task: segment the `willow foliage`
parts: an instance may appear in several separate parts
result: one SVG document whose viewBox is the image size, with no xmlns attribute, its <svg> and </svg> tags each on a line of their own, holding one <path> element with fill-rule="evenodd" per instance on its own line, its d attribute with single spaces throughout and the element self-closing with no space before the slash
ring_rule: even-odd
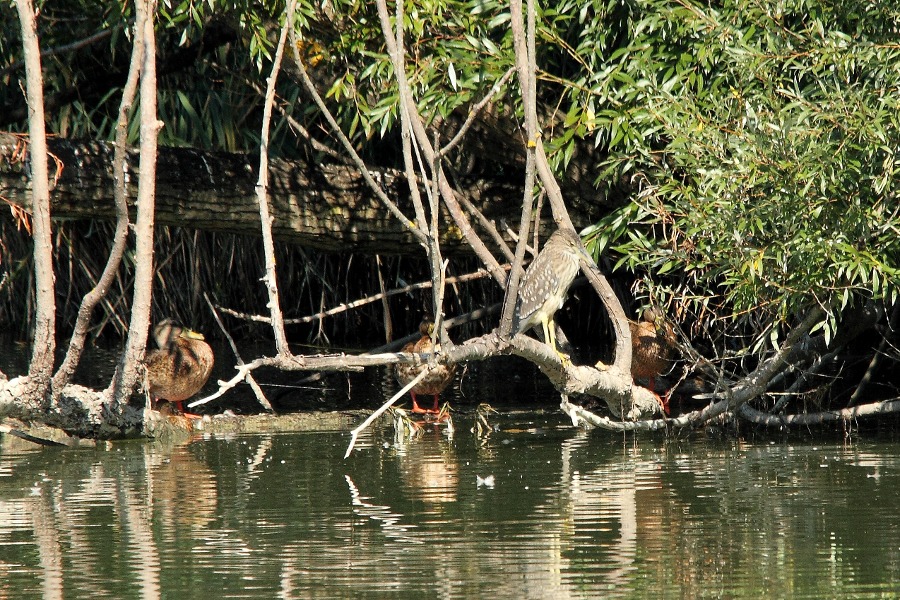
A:
<svg viewBox="0 0 900 600">
<path fill-rule="evenodd" d="M 540 3 L 538 16 L 539 86 L 546 146 L 558 173 L 586 155 L 600 191 L 626 190 L 628 200 L 585 232 L 592 251 L 614 257 L 616 264 L 668 282 L 655 291 L 662 302 L 679 301 L 733 315 L 760 310 L 773 325 L 817 303 L 828 310 L 830 332 L 842 307 L 864 300 L 896 302 L 900 277 L 900 224 L 896 188 L 900 142 L 900 10 L 893 1 L 767 0 L 559 0 Z M 284 16 L 284 1 L 170 0 L 160 3 L 161 61 L 173 68 L 160 78 L 161 144 L 249 151 L 257 145 L 260 99 L 275 32 Z M 404 32 L 410 83 L 423 115 L 430 121 L 465 112 L 513 66 L 508 3 L 491 0 L 418 0 L 404 2 Z M 397 134 L 398 95 L 374 6 L 361 0 L 338 0 L 322 3 L 301 2 L 298 10 L 304 58 L 345 129 L 361 148 Z M 48 94 L 75 94 L 53 112 L 50 125 L 56 133 L 72 137 L 110 138 L 118 100 L 114 81 L 94 89 L 98 72 L 110 75 L 126 63 L 131 4 L 69 0 L 44 4 L 40 23 L 42 46 L 54 49 L 105 31 L 109 36 L 75 52 L 59 52 L 45 59 Z M 279 104 L 285 113 L 275 120 L 271 149 L 284 155 L 309 149 L 294 137 L 285 115 L 289 114 L 317 133 L 318 116 L 288 75 L 279 84 Z M 18 61 L 18 32 L 4 11 L 0 56 L 7 66 Z M 519 115 L 518 94 L 500 92 L 497 113 L 514 120 Z M 214 26 L 224 24 L 235 36 L 208 49 L 202 45 Z M 0 84 L 0 106 L 16 107 L 16 86 Z M 9 85 L 15 68 L 7 67 L 2 76 Z M 175 67 L 189 56 L 193 62 L 189 69 Z"/>
<path fill-rule="evenodd" d="M 900 138 L 900 44 L 900 11 L 892 2 L 840 3 L 813 0 L 774 3 L 720 2 L 709 4 L 652 0 L 631 3 L 625 39 L 617 48 L 590 55 L 600 77 L 584 84 L 582 107 L 573 109 L 572 121 L 583 120 L 598 145 L 610 150 L 598 179 L 605 183 L 625 176 L 641 190 L 637 197 L 588 231 L 595 253 L 610 250 L 620 257 L 617 264 L 674 276 L 685 285 L 677 292 L 700 303 L 723 298 L 734 312 L 760 310 L 782 318 L 818 304 L 831 311 L 826 334 L 835 327 L 835 315 L 849 303 L 871 299 L 895 303 L 900 265 L 900 220 L 896 184 Z M 597 111 L 588 98 L 601 99 L 603 108 Z"/>
</svg>

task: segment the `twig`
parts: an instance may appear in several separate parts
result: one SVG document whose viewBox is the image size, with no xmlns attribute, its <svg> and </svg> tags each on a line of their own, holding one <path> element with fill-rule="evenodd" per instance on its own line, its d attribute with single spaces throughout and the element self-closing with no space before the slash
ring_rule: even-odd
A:
<svg viewBox="0 0 900 600">
<path fill-rule="evenodd" d="M 22 432 L 7 425 L 0 424 L 0 433 L 5 433 L 36 444 L 53 447 L 58 446 L 65 446 L 65 444 L 51 440 L 38 437 Z"/>
<path fill-rule="evenodd" d="M 848 408 L 856 404 L 865 391 L 879 365 L 882 356 L 888 344 L 891 332 L 895 330 L 900 320 L 900 301 L 894 305 L 892 314 L 888 322 L 887 332 L 882 337 L 878 347 L 875 351 L 865 373 L 846 404 Z"/>
<path fill-rule="evenodd" d="M 348 458 L 352 451 L 357 440 L 359 433 L 366 428 L 398 400 L 402 397 L 420 382 L 424 377 L 430 373 L 432 367 L 425 367 L 417 376 L 374 412 L 362 423 L 351 432 L 351 439 L 345 454 L 344 459 Z"/>
<path fill-rule="evenodd" d="M 220 329 L 225 336 L 235 356 L 238 365 L 243 365 L 245 364 L 239 352 L 233 339 L 228 332 L 225 327 L 213 304 L 205 291 L 203 295 Z M 253 377 L 251 373 L 248 372 L 245 379 L 250 386 L 259 402 L 267 412 L 274 412 L 273 408 L 260 387 Z"/>
<path fill-rule="evenodd" d="M 442 148 L 436 154 L 436 159 L 444 158 L 453 148 L 461 142 L 468 130 L 474 122 L 479 112 L 486 106 L 493 96 L 499 93 L 501 87 L 505 84 L 515 71 L 515 67 L 510 67 L 492 87 L 486 95 L 476 104 L 470 108 L 466 119 L 457 134 Z"/>
<path fill-rule="evenodd" d="M 473 215 L 482 228 L 492 239 L 503 255 L 505 260 L 511 263 L 515 257 L 513 253 L 497 228 L 493 221 L 489 220 L 482 212 L 469 198 L 466 194 L 460 194 L 460 201 L 464 209 Z"/>
<path fill-rule="evenodd" d="M 417 290 L 430 288 L 434 284 L 430 281 L 407 285 L 401 288 L 397 288 L 376 294 L 347 303 L 342 303 L 335 307 L 322 312 L 300 318 L 286 319 L 284 324 L 297 324 L 308 323 L 328 317 L 396 295 L 404 294 Z M 251 315 L 218 305 L 217 309 L 226 314 L 239 319 L 255 322 L 270 323 L 269 318 L 261 315 Z M 459 276 L 447 277 L 445 281 L 450 284 L 459 283 L 490 277 L 490 273 L 483 269 L 479 269 L 478 271 Z M 502 265 L 503 269 L 508 270 L 510 265 Z"/>
<path fill-rule="evenodd" d="M 380 255 L 376 255 L 376 265 L 377 277 L 380 291 L 378 296 L 381 296 L 383 320 L 385 331 L 385 337 L 387 343 L 393 338 L 393 325 L 390 310 L 390 304 L 387 299 L 387 294 L 385 288 L 385 283 L 381 267 L 381 259 Z"/>
<path fill-rule="evenodd" d="M 194 401 L 188 404 L 189 409 L 202 405 L 217 399 L 246 379 L 250 372 L 261 366 L 265 363 L 264 359 L 257 359 L 249 363 L 241 364 L 236 366 L 237 374 L 227 381 L 218 381 L 219 389 L 212 394 L 203 398 Z"/>
<path fill-rule="evenodd" d="M 80 40 L 67 44 L 44 50 L 40 52 L 40 57 L 45 58 L 73 50 L 77 50 L 109 37 L 116 30 L 122 28 L 118 25 L 108 29 L 102 30 Z M 0 79 L 21 68 L 25 65 L 24 61 L 18 61 L 0 70 Z"/>
</svg>

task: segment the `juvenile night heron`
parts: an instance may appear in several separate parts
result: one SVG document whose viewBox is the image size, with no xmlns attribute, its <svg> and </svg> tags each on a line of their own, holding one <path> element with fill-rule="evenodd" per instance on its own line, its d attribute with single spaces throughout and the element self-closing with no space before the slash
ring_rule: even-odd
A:
<svg viewBox="0 0 900 600">
<path fill-rule="evenodd" d="M 211 348 L 204 340 L 203 335 L 177 325 L 172 319 L 164 319 L 154 328 L 153 335 L 159 348 L 147 353 L 144 362 L 146 367 L 150 397 L 155 402 L 160 399 L 173 403 L 183 413 L 183 401 L 194 395 L 204 386 L 210 375 L 214 362 L 214 354 Z"/>
<path fill-rule="evenodd" d="M 411 391 L 413 405 L 412 412 L 417 413 L 439 414 L 439 394 L 448 386 L 456 371 L 456 364 L 447 365 L 438 363 Z M 419 331 L 422 336 L 418 340 L 408 343 L 402 348 L 402 352 L 422 354 L 433 354 L 436 347 L 431 337 L 435 325 L 431 317 L 427 317 L 420 322 Z M 424 364 L 396 363 L 394 371 L 395 377 L 402 386 L 406 385 L 429 366 Z M 419 406 L 417 400 L 417 394 L 433 395 L 434 399 L 433 409 L 424 409 Z"/>
<path fill-rule="evenodd" d="M 564 303 L 568 290 L 579 271 L 581 257 L 591 260 L 582 247 L 580 239 L 573 230 L 560 229 L 552 234 L 525 273 L 519 287 L 516 311 L 516 332 L 521 333 L 541 324 L 545 342 L 558 353 L 555 338 L 554 314 Z"/>
</svg>

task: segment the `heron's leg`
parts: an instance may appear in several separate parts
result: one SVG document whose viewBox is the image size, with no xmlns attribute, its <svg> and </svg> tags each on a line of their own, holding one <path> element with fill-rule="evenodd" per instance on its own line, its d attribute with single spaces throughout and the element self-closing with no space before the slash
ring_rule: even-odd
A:
<svg viewBox="0 0 900 600">
<path fill-rule="evenodd" d="M 555 323 L 552 317 L 548 317 L 541 320 L 544 336 L 546 341 L 557 354 L 564 366 L 569 361 L 569 357 L 558 349 L 556 344 L 555 329 Z"/>
<path fill-rule="evenodd" d="M 555 328 L 552 317 L 546 317 L 541 320 L 546 343 L 555 351 L 557 350 L 555 335 Z"/>
</svg>

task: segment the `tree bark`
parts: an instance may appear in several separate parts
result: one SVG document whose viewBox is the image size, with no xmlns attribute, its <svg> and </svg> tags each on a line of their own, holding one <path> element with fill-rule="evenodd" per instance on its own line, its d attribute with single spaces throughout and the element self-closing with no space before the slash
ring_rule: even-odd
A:
<svg viewBox="0 0 900 600">
<path fill-rule="evenodd" d="M 33 223 L 36 317 L 29 374 L 36 396 L 44 398 L 49 388 L 54 359 L 55 345 L 55 297 L 52 249 L 48 164 L 46 152 L 46 136 L 44 112 L 42 72 L 34 6 L 30 0 L 18 0 L 16 4 L 20 20 L 26 69 L 26 92 L 29 116 L 29 132 L 36 154 L 30 162 L 30 173 L 34 183 L 29 197 L 33 203 Z"/>
<path fill-rule="evenodd" d="M 272 204 L 273 234 L 277 240 L 331 252 L 354 252 L 373 255 L 421 254 L 422 246 L 397 218 L 389 214 L 352 166 L 269 158 L 269 197 Z M 183 226 L 204 230 L 258 236 L 260 231 L 255 189 L 259 155 L 160 147 L 158 155 L 156 225 Z M 115 219 L 112 143 L 52 139 L 48 141 L 48 150 L 62 169 L 52 188 L 51 207 L 55 219 Z M 507 181 L 469 180 L 461 190 L 489 220 L 517 225 L 521 206 L 521 182 Z M 0 198 L 31 212 L 31 182 L 25 167 L 31 160 L 20 151 L 27 137 L 0 133 Z M 369 169 L 382 188 L 408 215 L 413 213 L 405 178 L 400 171 Z M 472 252 L 446 212 L 441 212 L 441 246 L 445 255 Z M 135 216 L 136 185 L 139 174 L 136 151 L 128 156 L 128 197 L 132 220 Z M 587 225 L 592 217 L 584 213 L 571 214 L 576 224 Z M 547 235 L 555 228 L 549 219 L 543 224 Z"/>
<path fill-rule="evenodd" d="M 155 177 L 157 165 L 157 139 L 162 123 L 158 121 L 156 110 L 157 83 L 155 61 L 156 52 L 155 39 L 155 0 L 137 0 L 136 5 L 137 17 L 134 35 L 142 37 L 144 47 L 140 81 L 140 156 L 139 163 L 141 174 L 138 185 L 137 213 L 135 225 L 135 269 L 131 318 L 126 345 L 120 364 L 111 386 L 114 401 L 118 403 L 127 402 L 140 379 L 141 370 L 138 363 L 143 360 L 148 336 L 154 271 L 153 243 L 155 206 Z"/>
<path fill-rule="evenodd" d="M 82 299 L 77 318 L 65 358 L 53 378 L 52 384 L 54 390 L 62 390 L 70 381 L 80 360 L 93 311 L 96 306 L 106 295 L 113 282 L 122 260 L 128 242 L 129 219 L 126 198 L 126 164 L 128 124 L 130 112 L 137 93 L 141 68 L 144 57 L 144 44 L 142 36 L 135 35 L 127 80 L 123 88 L 116 130 L 115 152 L 112 165 L 115 183 L 114 188 L 114 203 L 116 219 L 116 227 L 108 260 L 96 285 Z"/>
</svg>

